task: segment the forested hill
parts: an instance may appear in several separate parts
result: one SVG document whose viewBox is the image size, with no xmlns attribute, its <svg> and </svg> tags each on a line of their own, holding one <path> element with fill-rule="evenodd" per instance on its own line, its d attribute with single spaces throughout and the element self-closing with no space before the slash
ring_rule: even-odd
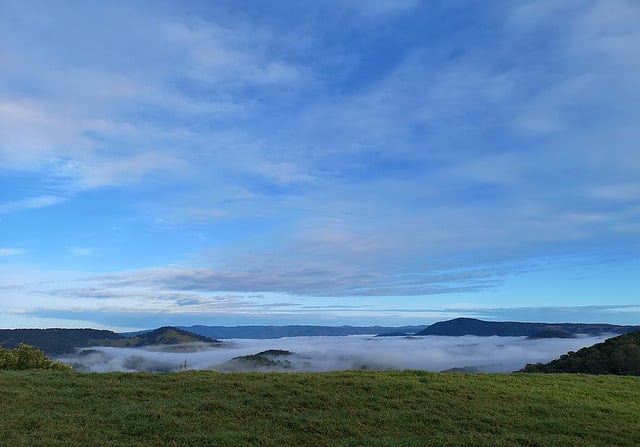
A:
<svg viewBox="0 0 640 447">
<path fill-rule="evenodd" d="M 125 347 L 136 347 L 154 345 L 173 345 L 185 343 L 203 342 L 204 343 L 215 343 L 219 341 L 175 327 L 166 326 L 152 331 L 140 333 L 133 337 L 111 340 L 105 343 L 106 346 Z"/>
<path fill-rule="evenodd" d="M 627 375 L 640 375 L 640 330 L 630 333 L 611 338 L 601 343 L 562 355 L 560 358 L 545 364 L 529 364 L 520 371 L 525 372 L 566 373 L 606 374 Z"/>
<path fill-rule="evenodd" d="M 15 349 L 21 343 L 33 346 L 43 351 L 48 355 L 57 355 L 71 353 L 77 348 L 96 346 L 129 347 L 135 347 L 153 345 L 167 345 L 198 342 L 214 343 L 216 340 L 174 327 L 163 327 L 155 330 L 139 334 L 134 337 L 129 337 L 107 330 L 83 329 L 0 329 L 0 347 L 8 349 Z"/>
<path fill-rule="evenodd" d="M 85 329 L 52 329 L 0 329 L 0 347 L 8 349 L 15 349 L 21 343 L 33 346 L 43 351 L 49 355 L 54 355 L 73 352 L 75 347 L 85 347 L 116 340 L 124 339 L 123 335 L 107 330 Z"/>
<path fill-rule="evenodd" d="M 486 321 L 469 318 L 456 318 L 456 319 L 435 323 L 417 334 L 422 335 L 461 336 L 465 335 L 488 336 L 528 336 L 533 337 L 551 331 L 561 331 L 567 334 L 582 334 L 596 336 L 607 334 L 622 334 L 640 330 L 640 326 L 626 326 L 606 324 L 546 323 L 500 322 Z"/>
</svg>

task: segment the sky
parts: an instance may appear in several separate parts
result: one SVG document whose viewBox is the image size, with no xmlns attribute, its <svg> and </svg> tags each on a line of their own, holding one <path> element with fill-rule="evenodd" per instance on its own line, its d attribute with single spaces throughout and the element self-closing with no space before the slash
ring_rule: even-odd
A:
<svg viewBox="0 0 640 447">
<path fill-rule="evenodd" d="M 385 325 L 424 324 L 460 316 L 519 321 L 640 323 L 640 3 L 635 0 L 586 1 L 343 0 L 287 1 L 63 1 L 0 0 L 0 327 L 88 327 L 130 330 L 170 325 L 317 324 Z"/>
</svg>

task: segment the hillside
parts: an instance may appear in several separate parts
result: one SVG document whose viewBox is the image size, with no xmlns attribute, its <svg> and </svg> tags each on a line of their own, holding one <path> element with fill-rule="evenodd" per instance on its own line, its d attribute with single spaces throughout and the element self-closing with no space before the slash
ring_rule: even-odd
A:
<svg viewBox="0 0 640 447">
<path fill-rule="evenodd" d="M 15 349 L 21 343 L 33 346 L 51 356 L 56 356 L 73 353 L 75 349 L 96 346 L 127 347 L 137 347 L 155 345 L 173 345 L 198 342 L 211 343 L 217 343 L 218 341 L 205 336 L 196 334 L 174 327 L 164 327 L 155 330 L 138 334 L 134 337 L 129 337 L 107 330 L 83 329 L 0 329 L 0 348 Z"/>
<path fill-rule="evenodd" d="M 141 333 L 133 337 L 111 340 L 102 344 L 103 346 L 122 347 L 138 347 L 156 345 L 174 345 L 199 342 L 206 343 L 219 343 L 219 341 L 175 327 L 162 327 L 152 331 Z"/>
<path fill-rule="evenodd" d="M 66 447 L 103 446 L 252 446 L 453 446 L 494 447 L 517 446 L 640 446 L 640 377 L 535 374 L 472 375 L 459 373 L 393 372 L 356 371 L 321 374 L 303 374 L 186 372 L 165 374 L 85 374 L 70 372 L 4 372 L 0 373 L 0 410 L 3 416 L 0 432 L 1 445 Z"/>
<path fill-rule="evenodd" d="M 20 343 L 22 343 L 33 346 L 49 355 L 57 355 L 71 353 L 78 347 L 87 347 L 102 344 L 110 343 L 124 338 L 123 336 L 114 332 L 106 330 L 86 329 L 0 329 L 0 347 L 8 349 L 16 349 Z"/>
<path fill-rule="evenodd" d="M 288 359 L 296 354 L 286 350 L 271 349 L 254 354 L 236 357 L 216 367 L 215 370 L 221 372 L 258 372 L 281 371 L 292 371 L 292 362 Z"/>
<path fill-rule="evenodd" d="M 601 343 L 562 355 L 560 358 L 545 364 L 528 364 L 521 372 L 568 373 L 634 375 L 640 376 L 640 330 L 608 339 Z"/>
<path fill-rule="evenodd" d="M 529 339 L 535 339 L 556 338 L 575 338 L 576 336 L 574 335 L 559 329 L 549 328 L 551 329 L 546 329 L 528 336 Z"/>
<path fill-rule="evenodd" d="M 465 335 L 488 336 L 536 336 L 536 334 L 544 334 L 549 335 L 549 331 L 559 331 L 570 335 L 581 334 L 593 336 L 599 336 L 605 334 L 621 334 L 639 330 L 640 326 L 626 326 L 606 324 L 549 323 L 498 322 L 486 321 L 470 318 L 457 318 L 450 320 L 436 323 L 419 332 L 418 335 L 461 336 Z"/>
</svg>

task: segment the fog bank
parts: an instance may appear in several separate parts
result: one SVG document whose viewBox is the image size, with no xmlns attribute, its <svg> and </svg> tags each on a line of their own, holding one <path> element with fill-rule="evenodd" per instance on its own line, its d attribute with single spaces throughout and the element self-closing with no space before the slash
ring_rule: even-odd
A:
<svg viewBox="0 0 640 447">
<path fill-rule="evenodd" d="M 471 367 L 477 372 L 509 372 L 520 369 L 527 363 L 548 362 L 569 351 L 573 351 L 603 341 L 606 337 L 589 337 L 570 339 L 544 339 L 530 340 L 523 337 L 480 337 L 476 336 L 448 337 L 444 336 L 400 337 L 347 336 L 343 337 L 299 337 L 261 340 L 249 339 L 231 339 L 216 347 L 204 344 L 165 348 L 161 347 L 131 348 L 96 347 L 79 350 L 75 355 L 59 357 L 58 360 L 71 364 L 78 370 L 96 372 L 125 371 L 141 371 L 164 372 L 187 370 L 251 371 L 324 371 L 357 369 L 396 370 L 414 369 L 434 371 L 441 371 L 457 368 Z M 287 350 L 294 354 L 278 356 L 277 362 L 230 361 L 235 358 L 259 353 L 267 350 Z"/>
</svg>

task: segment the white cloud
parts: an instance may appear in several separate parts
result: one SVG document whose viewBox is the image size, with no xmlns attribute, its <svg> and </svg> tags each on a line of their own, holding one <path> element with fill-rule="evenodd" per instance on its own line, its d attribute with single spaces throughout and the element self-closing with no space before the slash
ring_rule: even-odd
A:
<svg viewBox="0 0 640 447">
<path fill-rule="evenodd" d="M 307 183 L 312 182 L 315 180 L 313 176 L 307 173 L 302 169 L 294 164 L 289 162 L 260 162 L 249 168 L 255 172 L 278 185 L 284 185 L 292 183 Z"/>
<path fill-rule="evenodd" d="M 82 257 L 87 256 L 91 256 L 95 254 L 96 254 L 96 250 L 94 248 L 82 247 L 67 247 L 67 249 L 72 255 Z"/>
<path fill-rule="evenodd" d="M 22 166 L 29 166 L 35 163 L 62 155 L 66 156 L 73 152 L 72 148 L 84 147 L 87 143 L 78 132 L 78 126 L 69 119 L 64 110 L 50 110 L 43 101 L 27 100 L 3 100 L 0 95 L 0 159 L 5 167 Z"/>
<path fill-rule="evenodd" d="M 603 309 L 603 312 L 614 313 L 626 313 L 639 314 L 640 312 L 640 306 L 618 306 L 608 309 Z"/>
<path fill-rule="evenodd" d="M 216 221 L 222 219 L 229 217 L 229 215 L 227 211 L 215 209 L 189 208 L 188 208 L 185 213 L 187 219 L 191 221 L 200 222 Z"/>
<path fill-rule="evenodd" d="M 306 251 L 295 256 L 272 254 L 263 256 L 253 255 L 236 258 L 233 263 L 223 264 L 217 268 L 196 268 L 176 267 L 154 268 L 110 274 L 86 279 L 102 290 L 125 294 L 129 289 L 144 290 L 145 295 L 160 295 L 171 292 L 203 294 L 234 293 L 273 293 L 291 297 L 312 296 L 323 297 L 434 295 L 484 289 L 494 285 L 498 275 L 495 270 L 468 269 L 422 272 L 410 274 L 397 274 L 387 271 L 378 272 L 371 270 L 368 265 L 349 264 L 348 259 L 333 260 L 325 258 L 324 254 L 315 256 L 312 249 L 308 255 Z M 362 253 L 363 259 L 368 253 Z"/>
<path fill-rule="evenodd" d="M 111 186 L 138 182 L 145 176 L 159 171 L 168 172 L 174 172 L 180 170 L 183 166 L 183 161 L 174 156 L 160 152 L 144 152 L 146 153 L 135 154 L 129 157 L 123 157 L 107 159 L 93 159 L 84 164 L 78 166 L 79 173 L 82 177 L 81 184 L 83 188 L 91 189 L 106 186 Z"/>
<path fill-rule="evenodd" d="M 222 26 L 211 22 L 193 21 L 189 23 L 168 23 L 162 29 L 170 52 L 184 62 L 178 71 L 197 79 L 212 83 L 219 82 L 224 86 L 255 83 L 264 85 L 291 83 L 302 79 L 299 68 L 276 56 L 265 51 L 265 46 L 276 38 L 271 31 L 255 23 L 236 23 L 232 25 Z"/>
<path fill-rule="evenodd" d="M 593 197 L 596 198 L 608 200 L 623 201 L 634 201 L 640 198 L 640 183 L 634 181 L 625 183 L 613 182 L 610 184 L 594 187 L 592 193 Z"/>
<path fill-rule="evenodd" d="M 55 205 L 65 201 L 66 197 L 50 195 L 43 195 L 41 196 L 33 197 L 20 200 L 0 203 L 0 214 L 5 213 L 10 213 L 33 209 L 43 208 Z"/>
<path fill-rule="evenodd" d="M 334 10 L 345 10 L 353 14 L 362 19 L 380 21 L 385 19 L 392 18 L 396 15 L 409 11 L 420 3 L 419 0 L 370 0 L 366 1 L 352 0 L 323 0 L 325 6 Z"/>
<path fill-rule="evenodd" d="M 28 252 L 26 249 L 6 248 L 0 248 L 0 257 L 4 257 L 20 255 Z"/>
</svg>

